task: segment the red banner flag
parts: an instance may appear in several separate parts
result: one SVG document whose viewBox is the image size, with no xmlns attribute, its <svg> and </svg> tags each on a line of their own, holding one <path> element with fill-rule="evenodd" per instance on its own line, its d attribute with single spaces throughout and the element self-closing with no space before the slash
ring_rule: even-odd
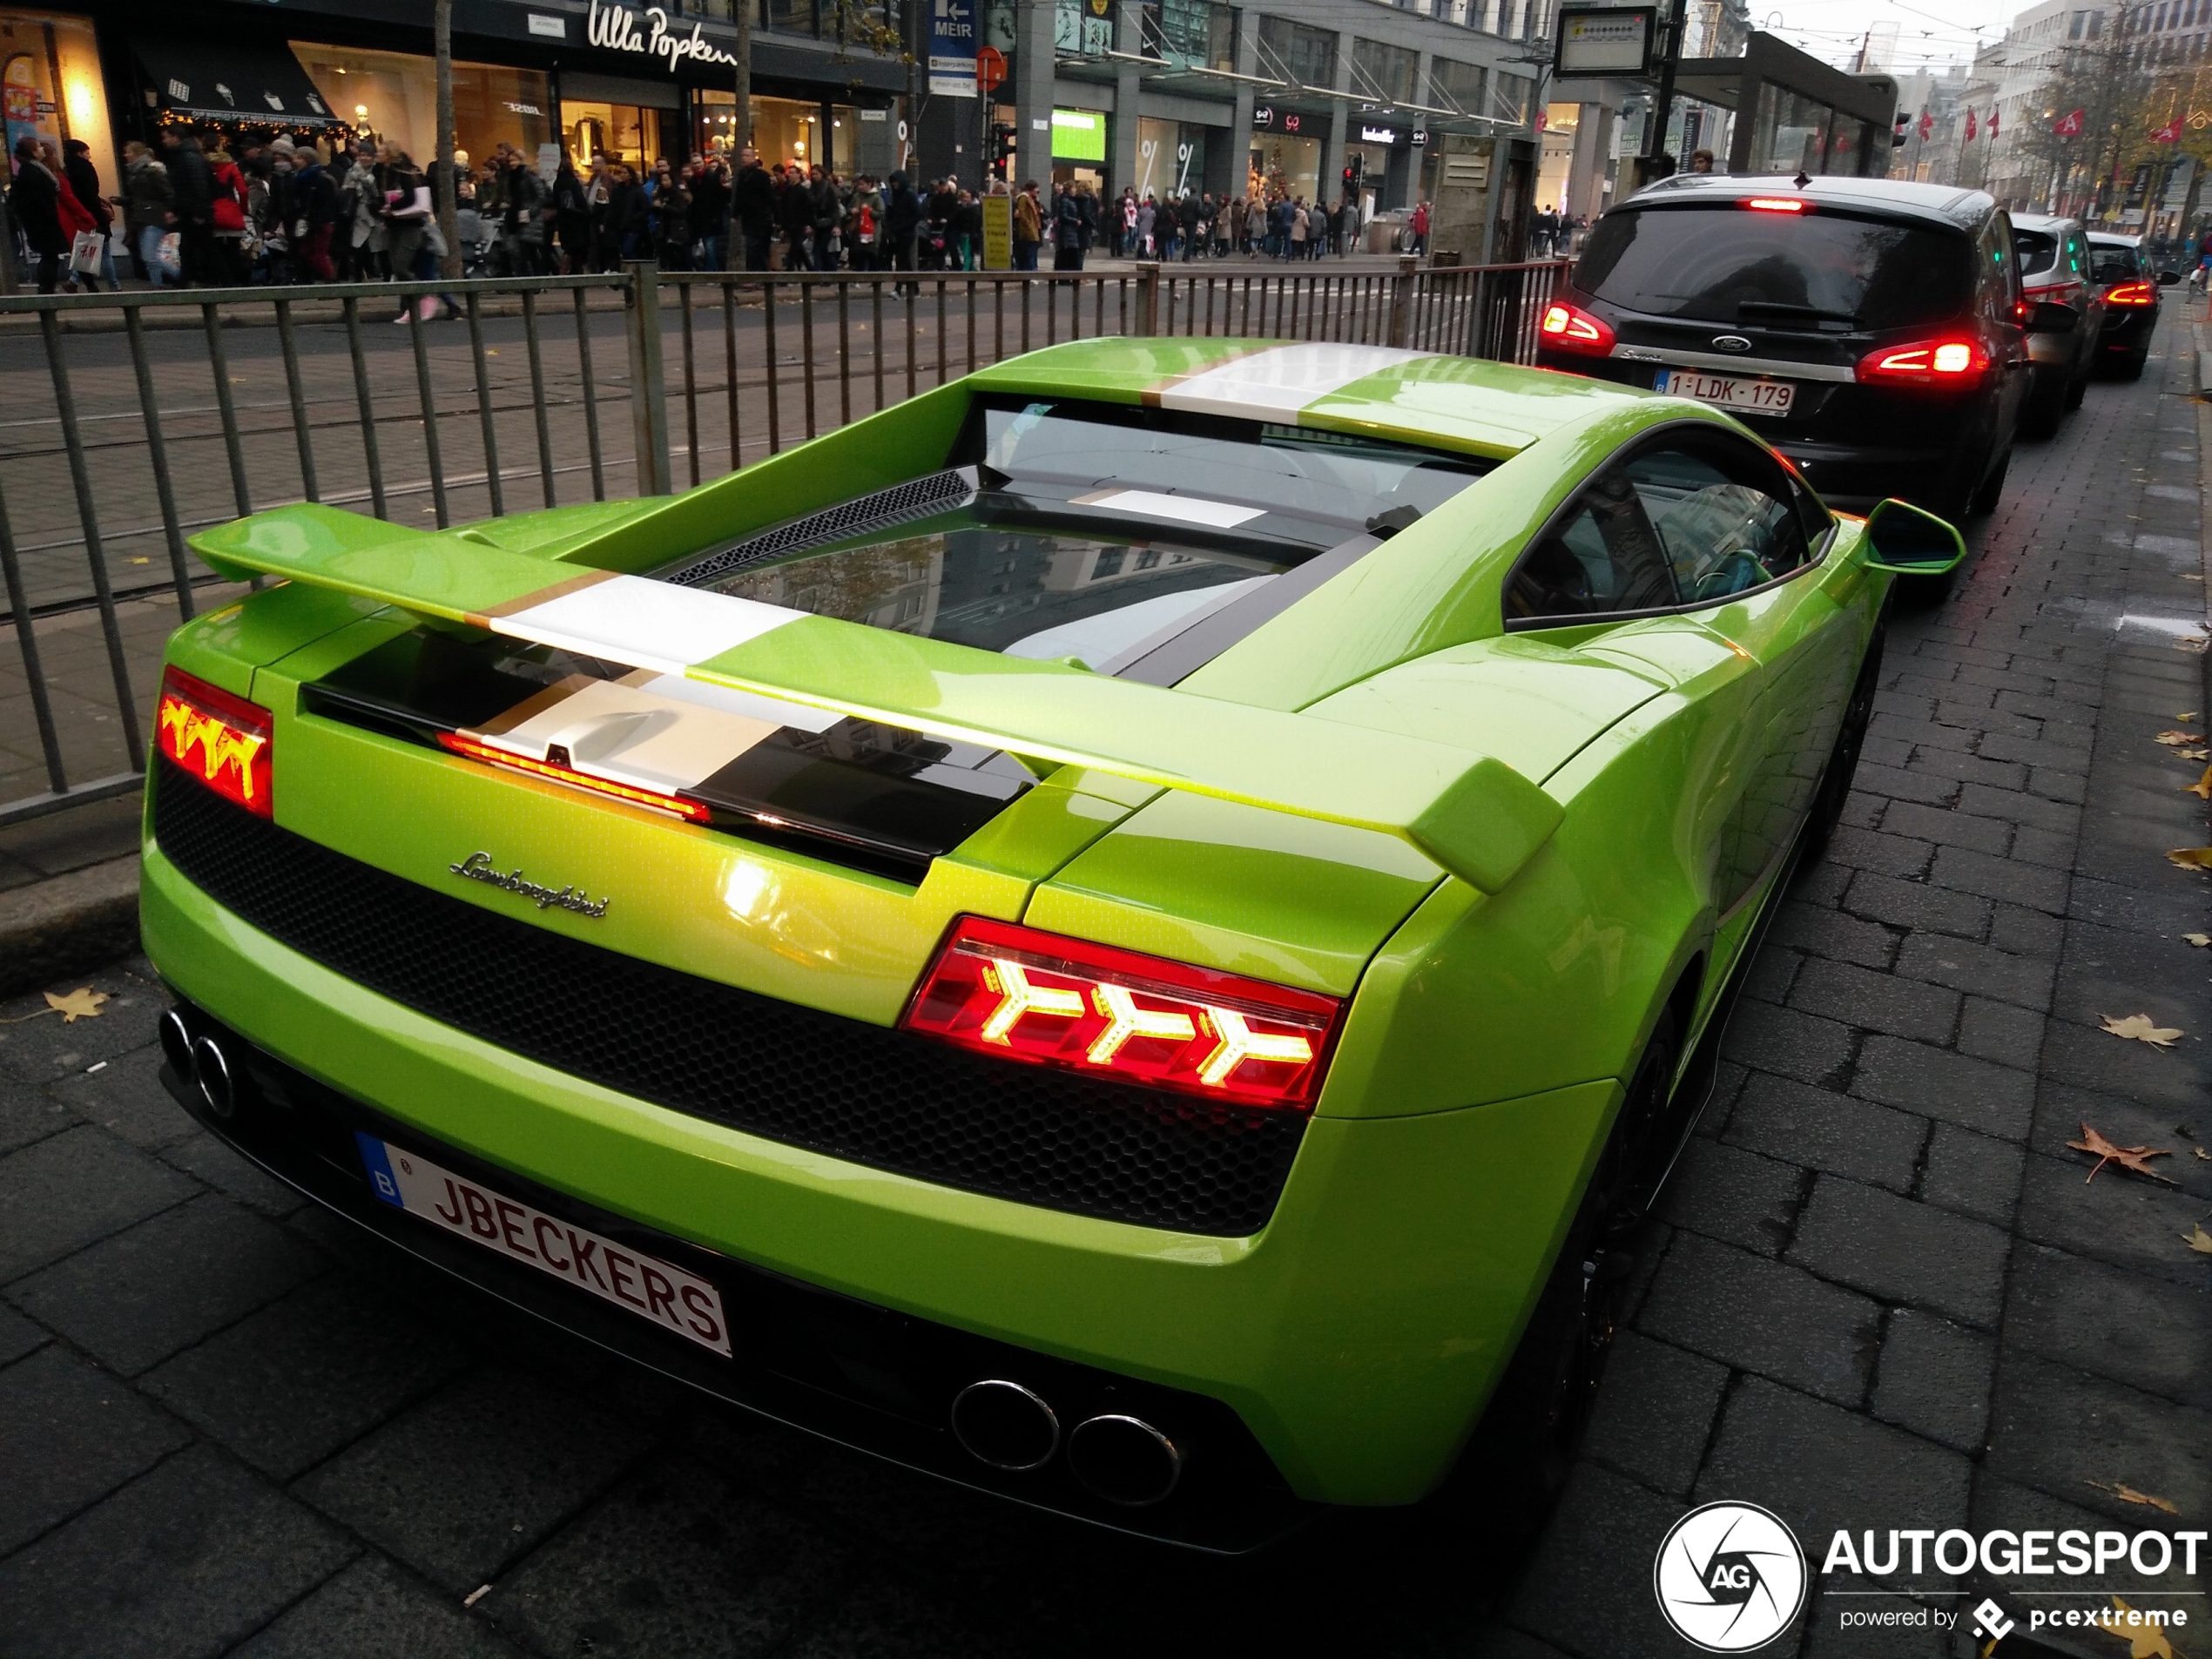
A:
<svg viewBox="0 0 2212 1659">
<path fill-rule="evenodd" d="M 1987 125 L 1988 138 L 1993 142 L 1996 138 L 1999 132 L 2000 111 L 1993 108 Z"/>
<path fill-rule="evenodd" d="M 2087 111 L 2078 108 L 2060 118 L 2054 124 L 2054 131 L 2056 135 L 2068 137 L 2078 136 L 2082 132 Z"/>
<path fill-rule="evenodd" d="M 2151 141 L 2164 144 L 2179 143 L 2183 134 L 2183 118 L 2176 117 L 2151 134 Z"/>
<path fill-rule="evenodd" d="M 1966 141 L 1973 141 L 1977 136 L 1977 125 L 1975 113 L 1970 106 L 1966 112 L 1964 137 Z"/>
<path fill-rule="evenodd" d="M 1934 125 L 1932 113 L 1924 108 L 1919 116 L 1918 125 L 1919 136 L 1924 143 L 1932 138 Z"/>
</svg>

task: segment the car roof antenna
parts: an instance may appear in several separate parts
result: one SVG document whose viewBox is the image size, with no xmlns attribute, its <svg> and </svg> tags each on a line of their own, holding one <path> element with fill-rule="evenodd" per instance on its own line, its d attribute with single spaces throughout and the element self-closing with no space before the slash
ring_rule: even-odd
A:
<svg viewBox="0 0 2212 1659">
<path fill-rule="evenodd" d="M 1796 177 L 1793 181 L 1795 187 L 1800 190 L 1806 188 L 1811 181 L 1810 176 L 1802 170 Z"/>
</svg>

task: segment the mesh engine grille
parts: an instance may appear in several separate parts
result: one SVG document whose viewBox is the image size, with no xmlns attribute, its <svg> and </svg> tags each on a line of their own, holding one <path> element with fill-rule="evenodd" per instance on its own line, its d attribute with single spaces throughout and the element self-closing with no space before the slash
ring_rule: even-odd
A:
<svg viewBox="0 0 2212 1659">
<path fill-rule="evenodd" d="M 866 533 L 923 516 L 964 501 L 974 490 L 974 480 L 963 470 L 953 469 L 923 476 L 819 511 L 704 555 L 691 563 L 664 573 L 660 578 L 681 585 L 699 585 L 732 574 L 745 566 L 813 544 Z"/>
<path fill-rule="evenodd" d="M 233 806 L 163 761 L 153 781 L 155 836 L 170 861 L 218 902 L 292 948 L 408 1008 L 542 1063 L 647 1101 L 780 1142 L 921 1179 L 1062 1211 L 1216 1236 L 1257 1232 L 1271 1214 L 1303 1134 L 1301 1116 L 1225 1106 L 988 1060 L 912 1036 L 705 981 L 506 918 L 364 865 Z"/>
</svg>

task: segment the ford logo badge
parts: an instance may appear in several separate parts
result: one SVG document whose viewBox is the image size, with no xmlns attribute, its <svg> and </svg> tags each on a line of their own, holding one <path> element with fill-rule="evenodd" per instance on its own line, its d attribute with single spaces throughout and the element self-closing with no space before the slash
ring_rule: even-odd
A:
<svg viewBox="0 0 2212 1659">
<path fill-rule="evenodd" d="M 1716 349 L 1730 352 L 1743 352 L 1751 349 L 1752 343 L 1748 338 L 1734 334 L 1725 334 L 1713 339 L 1711 343 Z"/>
</svg>

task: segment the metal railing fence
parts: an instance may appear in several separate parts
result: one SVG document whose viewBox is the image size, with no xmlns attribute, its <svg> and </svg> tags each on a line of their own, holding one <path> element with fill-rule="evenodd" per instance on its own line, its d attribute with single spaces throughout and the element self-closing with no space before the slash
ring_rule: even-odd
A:
<svg viewBox="0 0 2212 1659">
<path fill-rule="evenodd" d="M 405 524 L 453 522 L 697 485 L 974 370 L 1041 347 L 1104 335 L 1264 338 L 1393 345 L 1526 363 L 1564 263 L 1420 270 L 1410 258 L 1384 271 L 1235 262 L 1076 273 L 676 273 L 645 263 L 588 276 L 0 298 L 0 556 L 7 612 L 0 638 L 0 824 L 138 788 L 144 779 L 142 708 L 165 634 L 225 585 L 186 546 L 192 529 L 291 502 L 339 505 Z M 426 318 L 438 295 L 450 303 L 451 324 Z"/>
</svg>

